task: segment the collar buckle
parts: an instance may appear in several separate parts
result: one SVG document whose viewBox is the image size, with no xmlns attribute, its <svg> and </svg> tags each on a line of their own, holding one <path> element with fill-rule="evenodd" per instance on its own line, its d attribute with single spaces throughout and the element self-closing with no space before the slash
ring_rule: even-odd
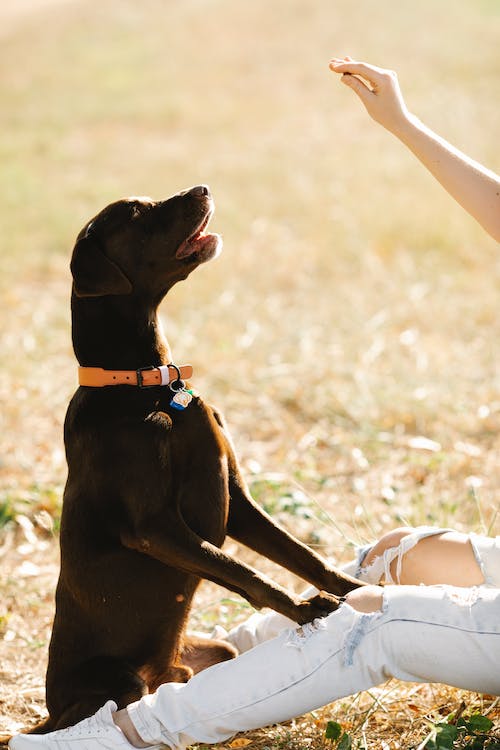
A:
<svg viewBox="0 0 500 750">
<path fill-rule="evenodd" d="M 159 384 L 144 384 L 142 373 L 145 371 L 150 371 L 156 369 L 156 366 L 149 366 L 144 367 L 136 369 L 137 381 L 137 386 L 140 388 L 148 388 L 155 387 Z"/>
</svg>

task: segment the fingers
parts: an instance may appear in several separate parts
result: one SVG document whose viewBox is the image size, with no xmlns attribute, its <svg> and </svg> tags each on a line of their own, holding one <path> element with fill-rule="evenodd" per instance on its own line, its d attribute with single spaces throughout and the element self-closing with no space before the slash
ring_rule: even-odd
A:
<svg viewBox="0 0 500 750">
<path fill-rule="evenodd" d="M 392 132 L 397 132 L 408 117 L 408 112 L 399 85 L 396 73 L 392 71 L 362 62 L 355 61 L 347 57 L 343 59 L 333 58 L 328 65 L 332 71 L 341 75 L 341 81 L 355 92 L 362 101 L 370 116 Z"/>
<path fill-rule="evenodd" d="M 355 92 L 365 104 L 371 99 L 375 96 L 374 92 L 360 79 L 353 75 L 348 73 L 344 73 L 341 78 L 341 82 L 345 84 Z"/>
<path fill-rule="evenodd" d="M 372 88 L 376 90 L 396 78 L 396 74 L 392 71 L 372 65 L 366 63 L 353 61 L 350 58 L 342 60 L 338 58 L 333 58 L 330 62 L 329 66 L 332 71 L 339 74 L 360 76 L 368 82 Z"/>
<path fill-rule="evenodd" d="M 343 59 L 333 58 L 328 65 L 333 72 L 342 73 L 350 73 L 355 75 L 359 75 L 370 81 L 377 81 L 381 76 L 385 77 L 392 74 L 392 72 L 383 68 L 365 63 L 354 61 L 351 58 L 347 57 Z"/>
</svg>

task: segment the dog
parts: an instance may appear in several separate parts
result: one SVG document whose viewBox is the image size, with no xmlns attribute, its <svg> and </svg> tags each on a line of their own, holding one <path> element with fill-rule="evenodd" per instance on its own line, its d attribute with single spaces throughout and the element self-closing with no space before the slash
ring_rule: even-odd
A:
<svg viewBox="0 0 500 750">
<path fill-rule="evenodd" d="M 64 494 L 60 532 L 61 564 L 46 681 L 48 719 L 33 731 L 41 733 L 71 725 L 94 712 L 109 698 L 121 708 L 167 681 L 184 681 L 201 668 L 236 655 L 230 643 L 192 637 L 185 630 L 192 599 L 201 578 L 209 579 L 241 595 L 257 608 L 270 607 L 301 625 L 336 609 L 342 596 L 360 583 L 338 571 L 276 524 L 253 500 L 241 474 L 225 422 L 220 413 L 192 391 L 184 381 L 192 369 L 172 364 L 172 356 L 156 311 L 167 291 L 221 251 L 221 237 L 206 230 L 215 206 L 207 185 L 198 185 L 159 202 L 143 198 L 128 198 L 110 204 L 87 224 L 78 235 L 72 256 L 72 336 L 81 382 L 69 405 L 64 428 L 68 473 Z M 220 549 L 227 534 L 318 587 L 320 594 L 304 601 Z"/>
</svg>

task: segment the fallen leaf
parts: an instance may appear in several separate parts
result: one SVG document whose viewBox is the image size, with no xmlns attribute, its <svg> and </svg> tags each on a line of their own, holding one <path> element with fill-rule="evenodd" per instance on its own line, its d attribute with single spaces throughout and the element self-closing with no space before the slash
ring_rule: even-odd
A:
<svg viewBox="0 0 500 750">
<path fill-rule="evenodd" d="M 411 448 L 429 451 L 433 452 L 437 452 L 441 450 L 441 444 L 424 436 L 415 436 L 408 439 L 407 445 Z"/>
</svg>

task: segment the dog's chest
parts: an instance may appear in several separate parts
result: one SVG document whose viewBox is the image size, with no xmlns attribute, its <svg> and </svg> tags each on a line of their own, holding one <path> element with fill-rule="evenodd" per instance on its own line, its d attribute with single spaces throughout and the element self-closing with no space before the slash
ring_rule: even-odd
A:
<svg viewBox="0 0 500 750">
<path fill-rule="evenodd" d="M 227 444 L 221 429 L 209 409 L 203 403 L 192 403 L 182 414 L 173 417 L 170 435 L 170 461 L 171 477 L 182 515 L 190 528 L 205 539 L 220 544 L 224 539 L 229 507 L 229 486 Z"/>
<path fill-rule="evenodd" d="M 109 393 L 79 394 L 68 410 L 65 432 L 69 474 L 64 503 L 65 525 L 80 529 L 82 511 L 102 529 L 115 528 L 117 517 L 124 522 L 138 512 L 145 517 L 164 517 L 177 510 L 195 533 L 216 544 L 223 543 L 229 505 L 227 441 L 210 408 L 197 398 L 181 413 L 169 407 L 168 396 L 152 399 L 150 392 L 125 393 L 126 399 L 113 390 Z"/>
</svg>

